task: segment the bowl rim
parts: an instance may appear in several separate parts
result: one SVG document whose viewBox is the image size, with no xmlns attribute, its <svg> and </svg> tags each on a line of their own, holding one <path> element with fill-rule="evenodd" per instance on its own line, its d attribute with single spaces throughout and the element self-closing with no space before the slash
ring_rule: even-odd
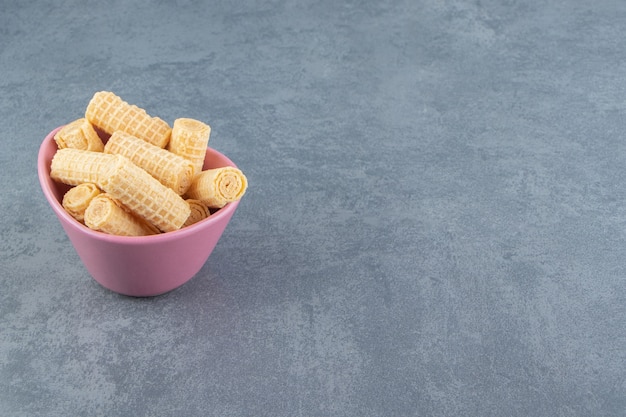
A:
<svg viewBox="0 0 626 417">
<path fill-rule="evenodd" d="M 39 148 L 37 163 L 38 167 L 38 177 L 43 194 L 56 215 L 64 220 L 67 225 L 79 232 L 98 240 L 119 244 L 136 245 L 141 245 L 161 243 L 168 241 L 182 239 L 189 235 L 195 234 L 205 229 L 209 229 L 213 224 L 221 221 L 223 217 L 231 216 L 239 205 L 239 200 L 227 204 L 209 217 L 189 226 L 177 230 L 149 236 L 125 236 L 113 235 L 93 230 L 80 223 L 67 212 L 55 196 L 51 188 L 52 180 L 49 175 L 50 171 L 50 161 L 46 157 L 46 153 L 52 142 L 56 145 L 54 136 L 64 125 L 54 129 L 46 135 Z M 211 153 L 226 160 L 228 166 L 237 167 L 226 155 L 208 146 L 206 154 Z"/>
</svg>

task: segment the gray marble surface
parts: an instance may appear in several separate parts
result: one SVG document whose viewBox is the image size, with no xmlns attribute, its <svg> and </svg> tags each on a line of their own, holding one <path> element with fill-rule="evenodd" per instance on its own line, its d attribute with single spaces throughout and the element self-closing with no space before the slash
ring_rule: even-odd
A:
<svg viewBox="0 0 626 417">
<path fill-rule="evenodd" d="M 0 416 L 626 416 L 626 51 L 626 1 L 417 0 L 377 1 L 108 1 L 2 2 L 0 14 L 0 334 Z M 81 116 L 90 97 L 98 90 L 110 90 L 170 122 L 181 116 L 206 120 L 213 128 L 210 145 L 229 156 L 247 175 L 251 186 L 209 261 L 189 283 L 163 296 L 142 299 L 120 296 L 101 287 L 88 275 L 41 193 L 36 174 L 36 154 L 42 138 L 52 129 Z"/>
</svg>

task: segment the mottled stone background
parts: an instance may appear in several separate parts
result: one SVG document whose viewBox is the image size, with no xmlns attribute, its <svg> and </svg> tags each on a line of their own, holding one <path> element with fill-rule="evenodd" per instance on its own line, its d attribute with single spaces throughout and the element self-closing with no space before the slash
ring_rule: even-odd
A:
<svg viewBox="0 0 626 417">
<path fill-rule="evenodd" d="M 626 48 L 626 1 L 455 0 L 341 1 L 76 1 L 0 2 L 0 416 L 626 416 Z M 91 95 L 97 90 L 110 90 L 172 123 L 176 117 L 194 117 L 212 124 L 211 146 L 229 156 L 247 175 L 251 186 L 211 258 L 196 277 L 181 288 L 154 299 L 127 298 L 104 289 L 89 277 L 41 193 L 36 174 L 38 144 L 50 130 L 81 116 Z"/>
</svg>

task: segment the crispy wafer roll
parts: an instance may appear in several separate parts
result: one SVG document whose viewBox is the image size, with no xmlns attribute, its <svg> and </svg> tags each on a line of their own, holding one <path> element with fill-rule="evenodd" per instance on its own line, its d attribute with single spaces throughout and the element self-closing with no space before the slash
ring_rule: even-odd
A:
<svg viewBox="0 0 626 417">
<path fill-rule="evenodd" d="M 69 189 L 64 195 L 62 201 L 62 205 L 68 213 L 80 222 L 84 222 L 84 213 L 92 199 L 101 194 L 100 190 L 94 183 L 83 183 Z"/>
<path fill-rule="evenodd" d="M 143 140 L 126 133 L 117 130 L 108 140 L 104 149 L 105 153 L 124 155 L 134 163 L 145 170 L 163 184 L 172 189 L 181 196 L 190 186 L 194 172 L 193 163 L 180 156 L 151 144 Z"/>
<path fill-rule="evenodd" d="M 112 92 L 101 91 L 94 94 L 87 107 L 85 115 L 86 119 L 95 126 L 110 135 L 119 130 L 130 134 L 162 148 L 166 146 L 169 140 L 171 133 L 171 128 L 166 122 L 159 118 L 148 115 L 145 110 L 124 101 Z"/>
<path fill-rule="evenodd" d="M 103 151 L 104 146 L 102 141 L 89 121 L 83 117 L 68 124 L 62 128 L 54 135 L 54 139 L 56 142 L 59 149 L 70 148 L 101 152 Z"/>
<path fill-rule="evenodd" d="M 154 230 L 143 221 L 124 208 L 113 198 L 109 195 L 105 193 L 97 196 L 93 199 L 87 208 L 84 215 L 84 222 L 91 229 L 115 235 L 128 236 L 142 236 L 154 234 Z"/>
<path fill-rule="evenodd" d="M 50 175 L 53 180 L 70 185 L 77 185 L 83 183 L 93 183 L 101 188 L 101 184 L 108 171 L 117 158 L 115 155 L 110 155 L 98 152 L 68 148 L 57 150 L 51 162 L 51 170 Z"/>
<path fill-rule="evenodd" d="M 189 226 L 198 222 L 210 216 L 210 212 L 208 207 L 205 204 L 198 200 L 190 199 L 186 200 L 191 210 L 191 212 L 188 218 L 184 224 L 183 227 Z"/>
<path fill-rule="evenodd" d="M 172 152 L 185 158 L 193 162 L 195 173 L 202 171 L 204 161 L 206 154 L 206 149 L 210 140 L 211 127 L 203 122 L 189 118 L 179 118 L 174 121 L 170 141 L 167 148 Z"/>
<path fill-rule="evenodd" d="M 177 230 L 182 226 L 189 216 L 190 208 L 183 198 L 171 189 L 162 184 L 143 169 L 136 165 L 126 157 L 119 155 L 111 155 L 118 160 L 100 187 L 127 208 L 164 232 Z"/>
<path fill-rule="evenodd" d="M 244 195 L 247 187 L 247 179 L 243 173 L 237 168 L 228 166 L 203 171 L 194 177 L 192 183 L 185 196 L 188 198 L 199 200 L 210 208 L 220 208 L 230 202 L 238 200 Z"/>
</svg>

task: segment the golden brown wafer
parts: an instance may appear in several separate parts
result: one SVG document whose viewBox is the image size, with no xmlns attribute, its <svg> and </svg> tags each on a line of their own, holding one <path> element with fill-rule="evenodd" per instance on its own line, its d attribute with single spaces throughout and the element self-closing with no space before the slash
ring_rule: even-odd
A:
<svg viewBox="0 0 626 417">
<path fill-rule="evenodd" d="M 92 199 L 84 214 L 84 221 L 87 226 L 92 229 L 110 234 L 124 236 L 143 236 L 150 235 L 155 233 L 154 229 L 148 226 L 143 220 L 138 218 L 129 211 L 122 207 L 121 204 L 109 195 L 105 193 L 99 195 Z"/>
<path fill-rule="evenodd" d="M 120 130 L 153 144 L 161 148 L 165 147 L 170 139 L 171 131 L 171 127 L 164 121 L 157 117 L 152 117 L 143 109 L 125 102 L 118 96 L 111 92 L 105 91 L 101 91 L 94 94 L 87 107 L 85 115 L 86 119 L 92 124 L 106 133 L 112 135 L 116 131 Z"/>
<path fill-rule="evenodd" d="M 199 200 L 210 208 L 220 208 L 229 203 L 240 199 L 245 193 L 247 186 L 247 178 L 238 168 L 227 166 L 229 167 L 216 168 L 203 171 L 195 176 L 190 187 L 185 195 L 186 198 Z"/>
<path fill-rule="evenodd" d="M 103 151 L 104 146 L 102 141 L 89 121 L 84 118 L 80 118 L 64 126 L 54 135 L 54 139 L 56 142 L 59 149 L 70 148 L 99 152 Z"/>
<path fill-rule="evenodd" d="M 101 188 L 101 183 L 111 167 L 117 159 L 117 156 L 97 152 L 68 148 L 60 149 L 55 153 L 51 162 L 51 170 L 50 175 L 53 180 L 70 185 L 77 185 L 83 183 L 93 183 Z"/>
<path fill-rule="evenodd" d="M 116 131 L 108 140 L 104 149 L 104 153 L 118 154 L 126 157 L 138 166 L 142 168 L 166 186 L 174 190 L 177 194 L 182 195 L 189 187 L 193 178 L 194 170 L 192 162 L 180 156 L 151 144 L 143 140 L 121 131 Z"/>
<path fill-rule="evenodd" d="M 81 223 L 84 222 L 84 213 L 92 199 L 99 195 L 101 192 L 99 188 L 93 183 L 83 183 L 69 189 L 64 195 L 62 201 L 62 205 L 68 213 Z"/>
<path fill-rule="evenodd" d="M 191 212 L 188 218 L 184 224 L 183 227 L 189 226 L 198 222 L 205 219 L 211 215 L 209 208 L 205 204 L 198 200 L 190 199 L 186 200 L 191 210 Z"/>
<path fill-rule="evenodd" d="M 190 208 L 183 198 L 171 189 L 162 184 L 143 169 L 136 165 L 126 157 L 119 155 L 111 155 L 117 158 L 116 164 L 110 171 L 100 187 L 134 213 L 164 232 L 177 230 L 182 226 L 189 216 Z"/>
<path fill-rule="evenodd" d="M 203 122 L 189 118 L 179 118 L 174 121 L 170 141 L 167 148 L 172 152 L 193 162 L 195 173 L 199 173 L 202 170 L 208 144 L 210 139 L 211 127 Z"/>
</svg>

